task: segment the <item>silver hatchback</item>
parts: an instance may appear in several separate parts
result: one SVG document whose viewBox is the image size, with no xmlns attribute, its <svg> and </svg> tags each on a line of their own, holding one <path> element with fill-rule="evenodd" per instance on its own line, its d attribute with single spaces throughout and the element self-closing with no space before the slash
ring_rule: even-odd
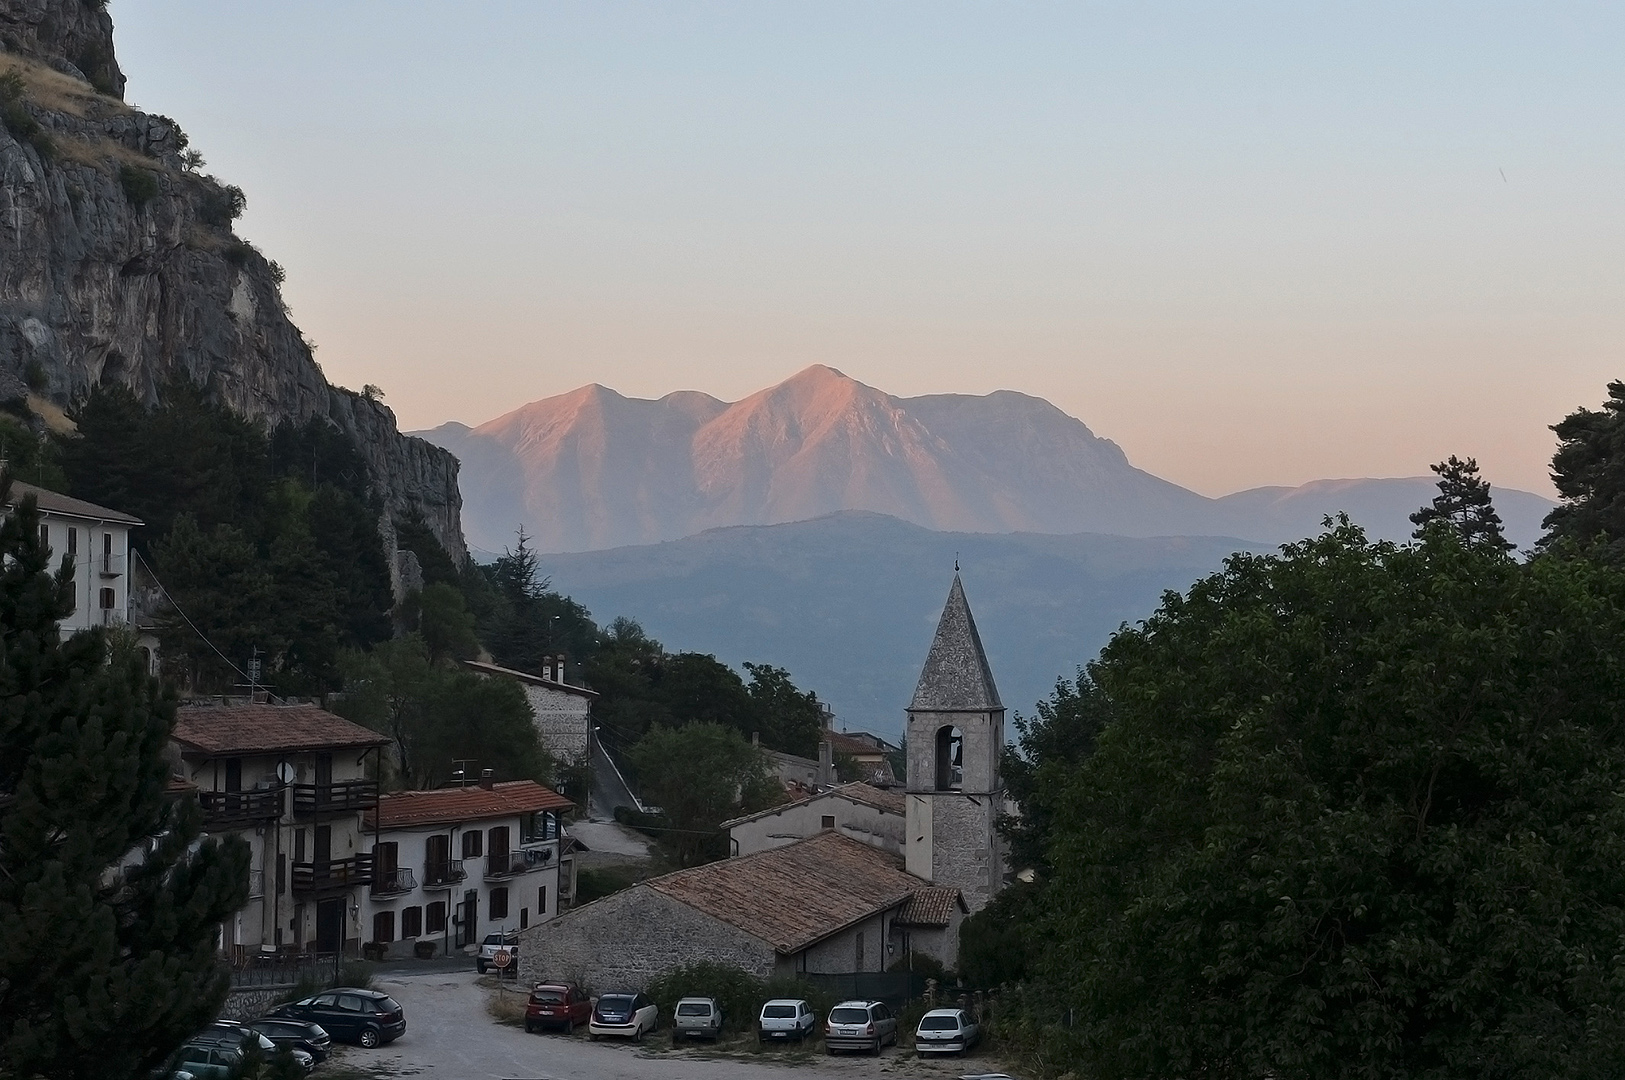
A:
<svg viewBox="0 0 1625 1080">
<path fill-rule="evenodd" d="M 855 1000 L 841 1003 L 832 1008 L 827 1021 L 825 1039 L 827 1053 L 833 1053 L 839 1050 L 866 1050 L 878 1056 L 883 1045 L 895 1045 L 898 1037 L 898 1020 L 884 1002 Z"/>
</svg>

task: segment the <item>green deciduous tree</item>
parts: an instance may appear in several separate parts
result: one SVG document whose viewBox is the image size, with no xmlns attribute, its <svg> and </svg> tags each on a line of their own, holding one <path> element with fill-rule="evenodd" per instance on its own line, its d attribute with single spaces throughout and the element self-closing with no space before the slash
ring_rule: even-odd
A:
<svg viewBox="0 0 1625 1080">
<path fill-rule="evenodd" d="M 164 755 L 174 717 L 174 701 L 144 670 L 127 642 L 111 650 L 102 631 L 87 631 L 62 642 L 55 623 L 73 610 L 71 564 L 50 573 L 31 498 L 0 523 L 0 978 L 0 1074 L 19 1077 L 88 1078 L 141 1076 L 214 1015 L 226 996 L 227 980 L 214 955 L 219 924 L 248 899 L 248 849 L 241 840 L 200 840 L 201 818 L 194 803 L 166 798 L 169 770 Z"/>
<path fill-rule="evenodd" d="M 661 809 L 662 843 L 681 865 L 691 865 L 726 855 L 726 833 L 718 828 L 721 822 L 783 801 L 783 790 L 769 771 L 761 753 L 734 730 L 714 722 L 698 721 L 679 728 L 656 727 L 647 733 L 633 750 L 630 757 L 642 780 L 643 798 Z"/>
<path fill-rule="evenodd" d="M 1413 548 L 1371 543 L 1347 521 L 1276 556 L 1242 555 L 1110 642 L 1090 674 L 1110 700 L 1111 716 L 1090 754 L 1054 793 L 1049 865 L 1030 939 L 1042 945 L 1019 1030 L 1053 1067 L 1093 1077 L 1610 1077 L 1625 1069 L 1625 731 L 1625 575 L 1587 560 L 1516 561 L 1433 528 Z"/>
<path fill-rule="evenodd" d="M 1511 551 L 1514 545 L 1505 538 L 1501 519 L 1493 505 L 1489 484 L 1480 476 L 1476 459 L 1469 458 L 1464 461 L 1452 454 L 1447 460 L 1429 467 L 1439 478 L 1438 485 L 1440 492 L 1429 505 L 1410 515 L 1410 521 L 1418 527 L 1414 535 L 1419 539 L 1430 523 L 1438 521 L 1450 526 L 1465 544 L 1503 552 Z"/>
<path fill-rule="evenodd" d="M 1046 876 L 1056 801 L 1076 767 L 1093 752 L 1095 741 L 1111 716 L 1110 701 L 1085 670 L 1080 670 L 1074 681 L 1059 679 L 1050 698 L 1038 703 L 1035 717 L 1014 716 L 1017 741 L 1002 752 L 1001 771 L 1009 797 L 1019 805 L 1021 814 L 1001 819 L 1001 829 L 1008 844 L 1008 858 L 1015 871 L 1033 870 L 1037 876 Z"/>
</svg>

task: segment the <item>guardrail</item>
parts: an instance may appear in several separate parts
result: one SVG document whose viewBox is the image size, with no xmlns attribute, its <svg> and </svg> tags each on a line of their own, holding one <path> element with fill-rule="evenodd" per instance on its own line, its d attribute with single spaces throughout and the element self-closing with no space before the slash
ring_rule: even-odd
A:
<svg viewBox="0 0 1625 1080">
<path fill-rule="evenodd" d="M 292 784 L 294 814 L 300 816 L 345 813 L 377 808 L 379 796 L 379 783 L 375 780 L 352 780 L 323 785 Z"/>
</svg>

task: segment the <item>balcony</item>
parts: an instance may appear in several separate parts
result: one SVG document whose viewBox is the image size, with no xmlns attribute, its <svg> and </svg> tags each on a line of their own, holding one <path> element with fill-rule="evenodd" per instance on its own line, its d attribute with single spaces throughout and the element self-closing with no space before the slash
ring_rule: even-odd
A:
<svg viewBox="0 0 1625 1080">
<path fill-rule="evenodd" d="M 409 868 L 394 868 L 375 872 L 370 891 L 373 897 L 378 898 L 401 895 L 415 890 L 417 886 L 413 870 Z"/>
<path fill-rule="evenodd" d="M 349 890 L 354 887 L 371 884 L 373 875 L 373 857 L 368 853 L 341 860 L 333 860 L 321 863 L 294 863 L 292 869 L 292 891 L 296 897 L 316 897 Z"/>
<path fill-rule="evenodd" d="M 465 880 L 466 876 L 462 859 L 445 861 L 427 864 L 425 868 L 424 884 L 425 888 L 444 887 L 455 885 Z"/>
<path fill-rule="evenodd" d="M 199 793 L 206 827 L 219 828 L 248 825 L 277 819 L 283 814 L 284 802 L 283 787 L 229 792 L 205 791 Z"/>
<path fill-rule="evenodd" d="M 354 780 L 321 785 L 292 784 L 295 816 L 315 816 L 351 813 L 375 808 L 378 804 L 379 786 L 377 780 Z"/>
<path fill-rule="evenodd" d="M 124 571 L 124 555 L 104 552 L 96 561 L 99 567 L 100 576 L 104 578 L 115 578 L 121 576 Z"/>
<path fill-rule="evenodd" d="M 516 850 L 505 855 L 488 855 L 485 877 L 489 879 L 514 876 L 552 865 L 554 858 L 554 851 L 550 848 Z"/>
</svg>

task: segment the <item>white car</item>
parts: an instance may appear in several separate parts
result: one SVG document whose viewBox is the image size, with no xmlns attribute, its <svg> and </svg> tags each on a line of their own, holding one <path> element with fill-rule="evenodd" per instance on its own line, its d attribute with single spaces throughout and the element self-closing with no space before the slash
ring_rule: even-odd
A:
<svg viewBox="0 0 1625 1080">
<path fill-rule="evenodd" d="M 885 1045 L 896 1045 L 898 1038 L 898 1021 L 887 1005 L 879 1000 L 867 1001 L 853 1000 L 840 1003 L 833 1007 L 826 1022 L 825 1039 L 826 1051 L 831 1054 L 845 1049 L 864 1050 L 878 1056 Z"/>
<path fill-rule="evenodd" d="M 915 1047 L 918 1055 L 922 1057 L 932 1053 L 955 1053 L 962 1054 L 976 1045 L 980 1038 L 979 1024 L 961 1009 L 943 1008 L 929 1011 L 922 1017 L 915 1035 Z"/>
<path fill-rule="evenodd" d="M 617 992 L 602 994 L 596 1001 L 588 1026 L 590 1038 L 595 1041 L 601 1037 L 610 1036 L 640 1040 L 645 1032 L 655 1030 L 658 1025 L 658 1008 L 648 996 L 640 992 Z"/>
<path fill-rule="evenodd" d="M 674 1044 L 685 1038 L 701 1038 L 713 1041 L 719 1040 L 724 1020 L 720 1004 L 713 998 L 685 997 L 676 1004 L 672 1022 L 672 1039 Z"/>
<path fill-rule="evenodd" d="M 789 1041 L 802 1042 L 815 1030 L 817 1023 L 815 1014 L 806 1000 L 798 999 L 773 999 L 763 1004 L 759 1016 L 759 1043 L 770 1041 Z"/>
<path fill-rule="evenodd" d="M 495 964 L 496 954 L 500 951 L 507 952 L 510 962 L 501 970 L 504 975 L 516 975 L 518 968 L 518 935 L 511 932 L 505 934 L 500 932 L 487 934 L 479 946 L 476 962 L 478 973 L 484 976 L 490 968 L 499 966 Z"/>
</svg>

